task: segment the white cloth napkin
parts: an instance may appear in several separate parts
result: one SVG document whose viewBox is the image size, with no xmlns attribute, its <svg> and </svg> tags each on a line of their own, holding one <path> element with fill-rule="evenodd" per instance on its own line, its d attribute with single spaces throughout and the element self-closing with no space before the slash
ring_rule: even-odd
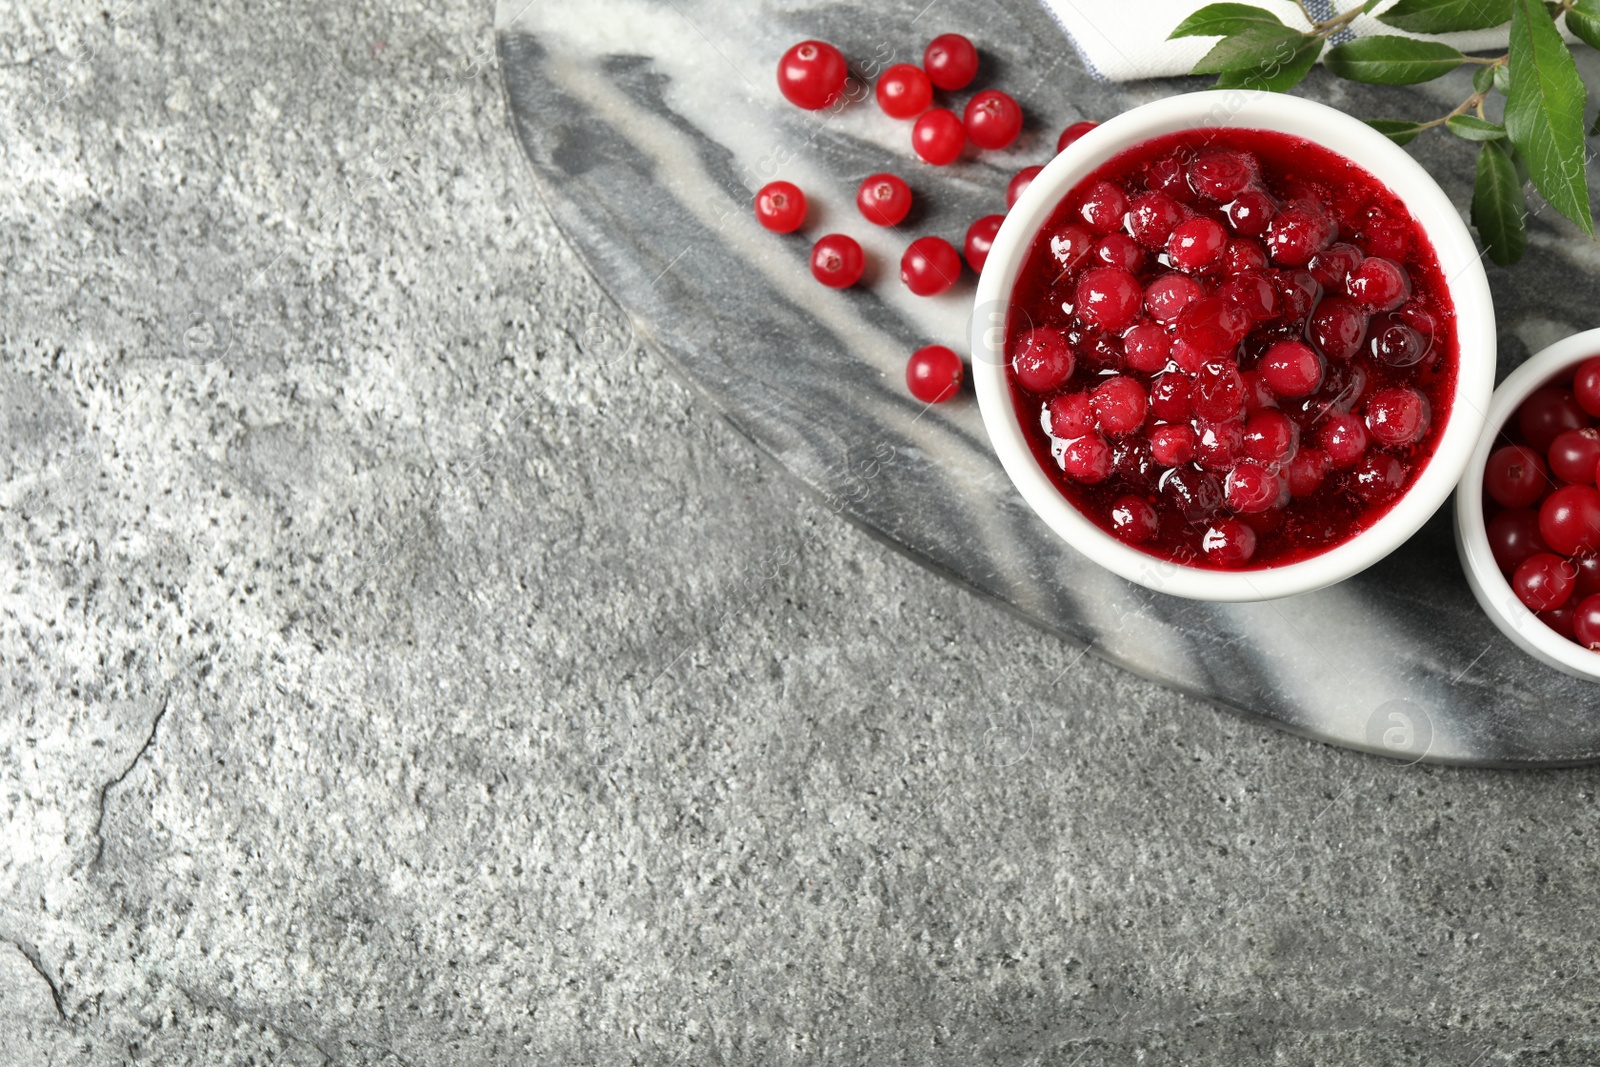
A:
<svg viewBox="0 0 1600 1067">
<path fill-rule="evenodd" d="M 1185 74 L 1216 43 L 1217 38 L 1166 39 L 1173 27 L 1212 0 L 1042 0 L 1045 6 L 1064 27 L 1092 73 L 1107 80 L 1120 81 Z M 1506 48 L 1507 34 L 1503 28 L 1430 37 L 1465 51 Z M 1358 16 L 1335 41 L 1375 34 L 1398 34 L 1402 33 L 1378 21 L 1374 16 L 1390 5 L 1385 3 L 1374 12 Z M 1308 23 L 1293 0 L 1241 0 L 1274 12 L 1288 27 L 1309 28 Z M 1321 20 L 1361 5 L 1364 0 L 1307 0 L 1307 8 Z"/>
</svg>

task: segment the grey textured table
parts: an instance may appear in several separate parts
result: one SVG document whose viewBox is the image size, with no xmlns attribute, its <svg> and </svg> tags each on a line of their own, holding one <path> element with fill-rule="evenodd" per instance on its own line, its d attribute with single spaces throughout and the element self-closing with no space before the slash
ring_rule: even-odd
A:
<svg viewBox="0 0 1600 1067">
<path fill-rule="evenodd" d="M 1062 1063 L 1592 1063 L 1600 1053 L 1594 968 L 1598 769 L 1519 773 L 1409 767 L 1296 739 L 1147 684 L 1060 644 L 849 528 L 731 433 L 649 354 L 595 359 L 631 336 L 537 202 L 505 115 L 487 9 L 225 4 L 210 9 L 72 4 L 0 13 L 0 184 L 4 216 L 0 638 L 0 1064 Z"/>
</svg>

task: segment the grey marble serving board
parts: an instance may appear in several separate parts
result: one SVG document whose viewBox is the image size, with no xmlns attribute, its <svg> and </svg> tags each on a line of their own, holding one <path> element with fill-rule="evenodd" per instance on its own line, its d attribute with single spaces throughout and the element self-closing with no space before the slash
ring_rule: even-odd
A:
<svg viewBox="0 0 1600 1067">
<path fill-rule="evenodd" d="M 498 46 L 512 121 L 544 198 L 580 252 L 650 346 L 664 355 L 742 431 L 838 511 L 910 554 L 1101 656 L 1154 679 L 1303 735 L 1408 760 L 1508 766 L 1600 760 L 1600 688 L 1545 668 L 1506 641 L 1480 612 L 1461 577 L 1445 508 L 1389 560 L 1325 592 L 1262 604 L 1216 605 L 1175 599 L 1125 583 L 1075 554 L 1026 508 L 994 458 L 971 396 L 925 411 L 903 388 L 903 361 L 913 348 L 938 341 L 964 350 L 972 282 L 934 300 L 911 297 L 893 273 L 909 237 L 940 233 L 958 242 L 971 219 L 1004 209 L 1003 188 L 1017 168 L 1046 161 L 1061 127 L 1205 84 L 1184 78 L 1119 85 L 1096 82 L 1048 15 L 1024 0 L 805 5 L 711 0 L 508 0 L 497 13 Z M 827 38 L 868 71 L 918 56 L 928 38 L 950 30 L 969 34 L 983 53 L 978 83 L 1007 89 L 1025 105 L 1029 125 L 1015 148 L 935 169 L 911 156 L 908 125 L 885 118 L 868 99 L 835 112 L 804 113 L 781 100 L 772 75 L 782 50 L 803 37 Z M 1548 210 L 1532 218 L 1532 246 L 1523 265 L 1489 272 L 1500 322 L 1501 375 L 1549 340 L 1597 323 L 1596 246 Z M 1351 86 L 1316 70 L 1299 91 L 1364 117 L 1432 118 L 1469 92 L 1465 77 L 1410 90 Z M 842 293 L 822 288 L 806 272 L 810 238 L 836 229 L 860 237 L 870 260 L 862 286 Z M 919 204 L 897 233 L 865 225 L 852 206 L 856 182 L 879 169 L 905 175 Z M 749 210 L 753 190 L 776 176 L 799 183 L 813 201 L 803 234 L 780 238 L 759 228 Z M 1414 149 L 1464 212 L 1471 192 L 1472 147 L 1442 135 L 1420 139 Z M 584 326 L 583 346 L 598 360 L 638 358 L 602 325 Z"/>
</svg>

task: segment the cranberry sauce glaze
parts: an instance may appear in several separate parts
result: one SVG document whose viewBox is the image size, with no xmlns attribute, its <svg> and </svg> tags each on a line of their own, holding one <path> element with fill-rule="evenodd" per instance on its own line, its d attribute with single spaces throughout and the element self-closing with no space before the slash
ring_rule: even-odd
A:
<svg viewBox="0 0 1600 1067">
<path fill-rule="evenodd" d="M 1109 160 L 1071 190 L 1036 237 L 1014 287 L 1008 323 L 1008 378 L 1019 419 L 1036 458 L 1063 494 L 1102 529 L 1150 554 L 1187 565 L 1233 569 L 1278 566 L 1319 554 L 1369 528 L 1402 496 L 1430 459 L 1449 412 L 1457 364 L 1456 317 L 1430 241 L 1400 200 L 1377 179 L 1348 159 L 1295 136 L 1261 130 L 1200 129 L 1154 138 Z"/>
</svg>

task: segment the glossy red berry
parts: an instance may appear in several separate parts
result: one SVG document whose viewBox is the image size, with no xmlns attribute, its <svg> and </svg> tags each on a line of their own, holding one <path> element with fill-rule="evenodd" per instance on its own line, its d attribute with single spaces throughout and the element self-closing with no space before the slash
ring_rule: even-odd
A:
<svg viewBox="0 0 1600 1067">
<path fill-rule="evenodd" d="M 1028 166 L 1015 174 L 1008 184 L 1005 197 L 1007 209 L 1011 209 L 1043 168 L 1039 166 Z M 969 135 L 971 129 L 969 120 Z M 973 143 L 978 143 L 975 137 Z"/>
<path fill-rule="evenodd" d="M 1265 232 L 1277 210 L 1277 204 L 1269 194 L 1257 189 L 1245 189 L 1223 209 L 1230 225 L 1234 232 L 1244 237 L 1258 237 Z"/>
<path fill-rule="evenodd" d="M 1100 265 L 1118 267 L 1131 272 L 1137 271 L 1144 262 L 1144 251 L 1132 238 L 1120 233 L 1113 233 L 1102 238 L 1095 247 L 1094 258 Z"/>
<path fill-rule="evenodd" d="M 1279 505 L 1286 491 L 1277 474 L 1255 461 L 1242 461 L 1228 473 L 1224 483 L 1225 498 L 1228 506 L 1239 513 L 1252 514 L 1263 512 Z"/>
<path fill-rule="evenodd" d="M 1291 340 L 1277 342 L 1263 354 L 1258 368 L 1262 378 L 1277 396 L 1288 398 L 1295 398 L 1309 395 L 1317 390 L 1323 379 L 1323 364 L 1314 351 L 1303 342 Z"/>
<path fill-rule="evenodd" d="M 877 83 L 875 93 L 878 104 L 885 114 L 897 119 L 911 119 L 917 117 L 931 105 L 932 87 L 928 75 L 920 68 L 910 63 L 899 63 L 891 66 L 881 74 Z"/>
<path fill-rule="evenodd" d="M 1165 423 L 1152 428 L 1149 437 L 1153 460 L 1164 467 L 1180 467 L 1190 462 L 1195 454 L 1196 436 L 1192 428 L 1185 423 Z"/>
<path fill-rule="evenodd" d="M 863 273 L 865 262 L 861 247 L 852 237 L 840 234 L 829 234 L 818 240 L 814 246 L 811 257 L 811 270 L 815 278 L 823 284 L 833 288 L 844 288 L 854 285 Z"/>
<path fill-rule="evenodd" d="M 965 148 L 966 134 L 960 119 L 951 111 L 941 108 L 935 108 L 927 111 L 918 118 L 912 132 L 912 146 L 917 155 L 926 162 L 940 167 L 957 161 Z"/>
<path fill-rule="evenodd" d="M 1255 178 L 1257 168 L 1253 159 L 1245 154 L 1226 148 L 1201 150 L 1188 165 L 1189 185 L 1199 196 L 1226 203 L 1245 190 Z"/>
<path fill-rule="evenodd" d="M 1262 247 L 1254 241 L 1240 240 L 1235 239 L 1229 242 L 1222 259 L 1222 273 L 1229 275 L 1247 271 L 1262 271 L 1268 266 L 1268 259 Z"/>
<path fill-rule="evenodd" d="M 1528 444 L 1540 453 L 1546 453 L 1556 437 L 1566 430 L 1581 429 L 1589 425 L 1589 419 L 1569 389 L 1556 385 L 1549 385 L 1536 390 L 1523 401 L 1517 412 L 1517 424 Z"/>
<path fill-rule="evenodd" d="M 1299 440 L 1299 427 L 1282 412 L 1268 409 L 1250 416 L 1246 422 L 1242 436 L 1243 453 L 1256 462 L 1275 467 L 1287 462 L 1296 454 Z"/>
<path fill-rule="evenodd" d="M 1402 266 L 1388 259 L 1373 257 L 1363 261 L 1345 280 L 1345 289 L 1349 296 L 1368 309 L 1375 311 L 1392 311 L 1410 296 L 1411 287 L 1408 275 Z"/>
<path fill-rule="evenodd" d="M 1399 386 L 1377 390 L 1367 402 L 1365 423 L 1371 437 L 1384 447 L 1403 448 L 1418 442 L 1427 431 L 1430 424 L 1430 406 L 1426 397 L 1410 386 Z"/>
<path fill-rule="evenodd" d="M 920 296 L 933 296 L 945 292 L 955 285 L 961 274 L 961 258 L 951 244 L 942 237 L 927 236 L 912 241 L 901 258 L 901 279 L 912 292 Z"/>
<path fill-rule="evenodd" d="M 1341 469 L 1355 465 L 1367 451 L 1368 437 L 1363 421 L 1348 413 L 1332 413 L 1324 421 L 1319 438 L 1320 447 L 1327 453 L 1334 468 Z"/>
<path fill-rule="evenodd" d="M 996 214 L 982 217 L 971 224 L 965 236 L 963 251 L 968 266 L 977 274 L 982 271 L 993 242 L 1004 220 L 1004 216 Z"/>
<path fill-rule="evenodd" d="M 1539 509 L 1539 527 L 1541 536 L 1554 552 L 1568 556 L 1590 552 L 1600 548 L 1600 491 L 1589 485 L 1567 485 L 1556 489 L 1545 498 Z"/>
<path fill-rule="evenodd" d="M 1018 383 L 1031 392 L 1042 394 L 1052 392 L 1065 383 L 1072 373 L 1074 361 L 1067 339 L 1059 330 L 1040 327 L 1025 332 L 1013 346 L 1012 369 Z"/>
<path fill-rule="evenodd" d="M 969 139 L 982 150 L 1000 150 L 1010 146 L 1016 139 L 1022 128 L 1023 116 L 1021 108 L 1011 96 L 999 90 L 990 89 L 979 92 L 968 102 L 963 115 L 963 121 Z"/>
<path fill-rule="evenodd" d="M 1201 547 L 1207 560 L 1215 566 L 1230 568 L 1242 567 L 1253 557 L 1257 546 L 1257 535 L 1251 527 L 1238 519 L 1226 518 L 1215 521 L 1202 537 Z"/>
<path fill-rule="evenodd" d="M 1305 266 L 1315 254 L 1333 242 L 1337 235 L 1337 225 L 1322 212 L 1303 206 L 1292 206 L 1279 211 L 1269 225 L 1267 233 L 1267 246 L 1272 259 L 1281 265 L 1293 267 Z"/>
<path fill-rule="evenodd" d="M 1159 192 L 1147 192 L 1135 198 L 1128 206 L 1125 218 L 1125 224 L 1129 233 L 1145 248 L 1158 249 L 1165 247 L 1173 231 L 1184 219 L 1184 209 L 1167 194 Z"/>
<path fill-rule="evenodd" d="M 963 364 L 959 356 L 947 346 L 931 345 L 918 349 L 908 360 L 906 371 L 907 388 L 916 399 L 930 404 L 948 401 L 958 395 L 964 374 Z"/>
<path fill-rule="evenodd" d="M 1195 464 L 1208 471 L 1226 472 L 1238 461 L 1242 453 L 1242 424 L 1235 420 L 1214 421 L 1197 418 L 1193 423 L 1196 433 Z"/>
<path fill-rule="evenodd" d="M 1098 123 L 1091 121 L 1081 121 L 1072 124 L 1065 128 L 1058 138 L 1057 147 L 1057 153 L 1062 151 L 1098 125 Z"/>
<path fill-rule="evenodd" d="M 1086 271 L 1076 286 L 1074 309 L 1077 316 L 1086 324 L 1106 330 L 1121 330 L 1132 324 L 1138 315 L 1143 293 L 1137 279 L 1129 271 L 1119 268 L 1102 267 Z"/>
<path fill-rule="evenodd" d="M 1359 248 L 1349 243 L 1338 242 L 1317 253 L 1308 263 L 1307 268 L 1323 287 L 1342 292 L 1349 276 L 1361 266 L 1363 255 Z"/>
<path fill-rule="evenodd" d="M 1173 266 L 1190 273 L 1202 273 L 1218 265 L 1228 242 L 1227 233 L 1220 224 L 1209 218 L 1199 217 L 1179 223 L 1171 232 L 1166 247 L 1168 257 Z"/>
<path fill-rule="evenodd" d="M 1282 302 L 1284 317 L 1295 322 L 1305 321 L 1312 312 L 1322 294 L 1322 287 L 1310 273 L 1304 270 L 1280 272 L 1278 276 L 1280 297 Z"/>
<path fill-rule="evenodd" d="M 912 192 L 904 180 L 893 174 L 882 173 L 869 176 L 859 185 L 856 200 L 859 211 L 868 221 L 880 226 L 896 226 L 905 218 L 912 206 Z"/>
<path fill-rule="evenodd" d="M 1538 512 L 1530 509 L 1511 509 L 1497 513 L 1487 523 L 1487 533 L 1492 555 L 1501 570 L 1509 575 L 1524 560 L 1536 553 L 1550 551 L 1540 532 Z"/>
<path fill-rule="evenodd" d="M 1146 321 L 1131 327 L 1123 336 L 1124 355 L 1129 368 L 1147 374 L 1155 374 L 1167 366 L 1171 344 L 1169 335 L 1162 327 L 1154 323 Z"/>
<path fill-rule="evenodd" d="M 1340 297 L 1328 297 L 1317 303 L 1308 323 L 1307 334 L 1321 352 L 1330 360 L 1343 361 L 1350 359 L 1359 351 L 1367 329 L 1368 317 L 1354 301 Z"/>
<path fill-rule="evenodd" d="M 1406 467 L 1398 458 L 1383 452 L 1369 452 L 1352 468 L 1350 480 L 1351 487 L 1356 494 L 1370 504 L 1381 503 L 1395 498 L 1404 490 L 1407 474 Z"/>
<path fill-rule="evenodd" d="M 1247 312 L 1215 296 L 1207 296 L 1196 300 L 1184 307 L 1176 319 L 1175 339 L 1190 347 L 1204 360 L 1230 354 L 1248 332 L 1252 323 Z"/>
<path fill-rule="evenodd" d="M 1278 315 L 1280 308 L 1280 299 L 1277 289 L 1265 275 L 1258 271 L 1251 270 L 1238 272 L 1228 277 L 1218 289 L 1218 295 L 1225 301 L 1243 309 L 1258 323 L 1270 321 Z"/>
<path fill-rule="evenodd" d="M 1186 307 L 1203 296 L 1203 288 L 1193 279 L 1179 273 L 1167 273 L 1155 279 L 1144 292 L 1144 303 L 1151 316 L 1162 322 L 1174 322 Z"/>
<path fill-rule="evenodd" d="M 1537 452 L 1525 446 L 1508 445 L 1494 451 L 1486 461 L 1484 477 L 1484 491 L 1495 503 L 1508 508 L 1527 508 L 1538 502 L 1550 485 L 1545 464 Z"/>
<path fill-rule="evenodd" d="M 1320 489 L 1332 467 L 1332 461 L 1326 452 L 1315 448 L 1300 448 L 1286 466 L 1287 484 L 1293 497 L 1309 496 Z"/>
<path fill-rule="evenodd" d="M 1368 349 L 1377 362 L 1395 368 L 1413 367 L 1427 356 L 1432 346 L 1432 334 L 1431 329 L 1426 335 L 1395 314 L 1375 316 L 1368 324 Z"/>
<path fill-rule="evenodd" d="M 1600 357 L 1593 357 L 1578 366 L 1575 375 L 1573 389 L 1576 401 L 1587 414 L 1600 417 Z"/>
<path fill-rule="evenodd" d="M 777 72 L 778 85 L 784 97 L 797 106 L 809 110 L 818 110 L 831 106 L 842 96 L 848 73 L 846 61 L 838 49 L 822 41 L 808 40 L 792 46 L 780 59 Z"/>
<path fill-rule="evenodd" d="M 1564 431 L 1553 441 L 1548 452 L 1549 469 L 1556 477 L 1565 482 L 1579 484 L 1595 484 L 1597 467 L 1600 463 L 1600 429 L 1587 427 L 1583 429 Z"/>
<path fill-rule="evenodd" d="M 1572 631 L 1570 638 L 1591 651 L 1600 651 L 1600 595 L 1591 595 L 1578 602 L 1572 621 Z"/>
<path fill-rule="evenodd" d="M 1153 538 L 1158 531 L 1159 521 L 1155 510 L 1147 500 L 1131 495 L 1124 495 L 1113 503 L 1110 515 L 1113 534 L 1127 543 L 1138 544 L 1146 542 Z"/>
<path fill-rule="evenodd" d="M 1106 180 L 1093 183 L 1086 192 L 1079 208 L 1079 216 L 1090 231 L 1098 235 L 1110 234 L 1121 227 L 1128 208 L 1128 200 L 1122 189 Z"/>
<path fill-rule="evenodd" d="M 1047 405 L 1049 431 L 1052 435 L 1063 440 L 1070 440 L 1095 430 L 1096 417 L 1090 398 L 1086 393 L 1073 393 L 1055 396 Z"/>
<path fill-rule="evenodd" d="M 798 187 L 786 181 L 774 181 L 760 188 L 755 201 L 755 211 L 757 219 L 764 228 L 777 233 L 790 233 L 798 229 L 804 222 L 807 210 L 806 198 Z"/>
<path fill-rule="evenodd" d="M 1192 416 L 1192 401 L 1189 383 L 1182 373 L 1169 372 L 1157 375 L 1150 387 L 1150 401 L 1151 411 L 1155 418 L 1169 422 L 1183 422 Z"/>
<path fill-rule="evenodd" d="M 1082 226 L 1068 224 L 1055 231 L 1051 236 L 1049 244 L 1052 258 L 1063 274 L 1069 273 L 1082 266 L 1092 253 L 1096 243 L 1096 237 Z"/>
<path fill-rule="evenodd" d="M 962 35 L 952 33 L 938 36 L 929 43 L 925 50 L 923 67 L 934 86 L 945 91 L 957 91 L 966 87 L 975 77 L 978 67 L 978 54 L 971 41 Z"/>
<path fill-rule="evenodd" d="M 1514 570 L 1511 582 L 1514 591 L 1523 604 L 1533 611 L 1549 611 L 1560 607 L 1570 599 L 1575 582 L 1576 573 L 1572 563 L 1556 554 L 1546 552 L 1533 555 L 1521 562 Z"/>
<path fill-rule="evenodd" d="M 1105 480 L 1111 473 L 1113 465 L 1113 455 L 1111 447 L 1099 433 L 1092 432 L 1070 440 L 1062 450 L 1062 468 L 1068 476 L 1083 484 L 1097 484 Z"/>
<path fill-rule="evenodd" d="M 1201 418 L 1218 421 L 1232 419 L 1242 414 L 1244 403 L 1244 384 L 1237 365 L 1230 359 L 1210 359 L 1205 361 L 1195 373 L 1191 386 L 1191 399 L 1195 414 Z"/>
<path fill-rule="evenodd" d="M 1132 432 L 1142 426 L 1147 408 L 1147 393 L 1138 382 L 1128 376 L 1116 375 L 1103 380 L 1089 395 L 1100 429 L 1109 436 L 1118 436 Z"/>
</svg>

